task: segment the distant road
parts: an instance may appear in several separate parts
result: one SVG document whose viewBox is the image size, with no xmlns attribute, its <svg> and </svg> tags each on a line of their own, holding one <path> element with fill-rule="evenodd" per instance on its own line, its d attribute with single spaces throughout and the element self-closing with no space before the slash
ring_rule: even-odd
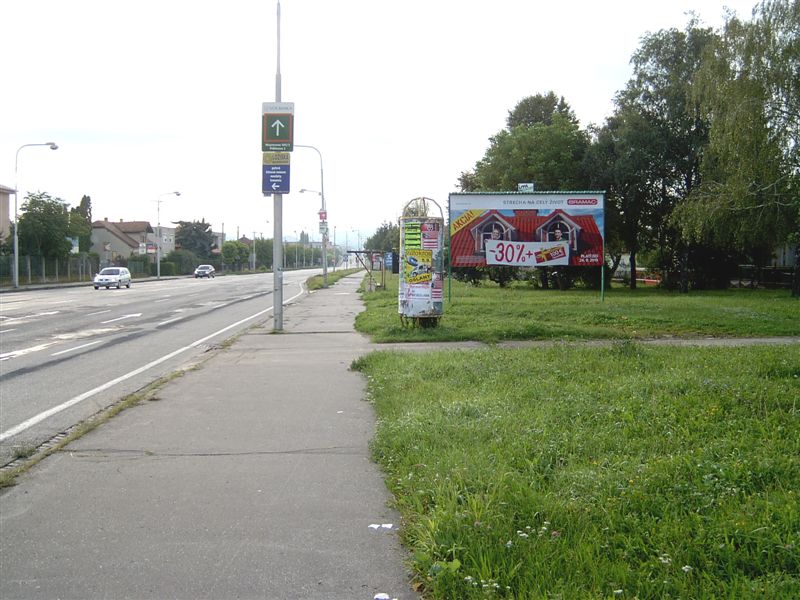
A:
<svg viewBox="0 0 800 600">
<path fill-rule="evenodd" d="M 6 293 L 0 296 L 0 465 L 10 463 L 15 449 L 35 447 L 118 400 L 182 366 L 195 362 L 209 348 L 255 323 L 266 321 L 271 329 L 273 280 L 271 273 L 206 279 L 182 278 L 134 283 L 130 289 L 95 290 L 90 286 Z M 301 292 L 301 284 L 316 271 L 284 272 L 284 303 Z"/>
</svg>

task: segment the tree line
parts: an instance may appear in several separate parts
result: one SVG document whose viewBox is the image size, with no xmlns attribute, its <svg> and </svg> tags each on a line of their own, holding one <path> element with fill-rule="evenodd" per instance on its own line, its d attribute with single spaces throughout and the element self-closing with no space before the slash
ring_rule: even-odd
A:
<svg viewBox="0 0 800 600">
<path fill-rule="evenodd" d="M 493 136 L 483 158 L 458 178 L 461 191 L 516 191 L 518 183 L 533 182 L 542 190 L 606 190 L 606 252 L 614 270 L 623 254 L 629 254 L 632 274 L 641 260 L 661 271 L 665 284 L 686 289 L 727 286 L 738 264 L 768 265 L 776 248 L 800 242 L 800 39 L 800 0 L 766 0 L 755 7 L 750 21 L 729 15 L 719 32 L 702 26 L 692 16 L 684 30 L 668 29 L 645 35 L 632 57 L 633 75 L 614 99 L 614 113 L 602 124 L 582 129 L 568 102 L 553 91 L 524 98 L 508 113 L 507 127 Z M 800 295 L 800 256 L 795 255 L 793 295 Z M 636 287 L 636 276 L 630 277 L 630 286 Z"/>
</svg>

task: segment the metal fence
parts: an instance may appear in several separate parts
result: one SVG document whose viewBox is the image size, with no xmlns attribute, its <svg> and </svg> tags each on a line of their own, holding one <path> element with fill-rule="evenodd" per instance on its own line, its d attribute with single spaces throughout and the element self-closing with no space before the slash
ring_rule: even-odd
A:
<svg viewBox="0 0 800 600">
<path fill-rule="evenodd" d="M 19 256 L 19 284 L 24 285 L 48 283 L 63 283 L 70 282 L 91 281 L 94 275 L 99 269 L 99 260 L 96 256 L 80 255 L 60 259 L 37 256 Z M 1 255 L 0 260 L 0 286 L 9 286 L 13 284 L 13 277 L 14 259 L 12 255 Z"/>
</svg>

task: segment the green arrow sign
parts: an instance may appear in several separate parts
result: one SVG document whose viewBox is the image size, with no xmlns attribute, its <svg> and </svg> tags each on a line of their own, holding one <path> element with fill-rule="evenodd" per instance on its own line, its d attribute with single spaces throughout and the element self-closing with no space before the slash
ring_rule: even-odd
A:
<svg viewBox="0 0 800 600">
<path fill-rule="evenodd" d="M 262 151 L 267 152 L 291 152 L 293 149 L 293 114 L 284 114 L 264 113 L 262 116 Z"/>
</svg>

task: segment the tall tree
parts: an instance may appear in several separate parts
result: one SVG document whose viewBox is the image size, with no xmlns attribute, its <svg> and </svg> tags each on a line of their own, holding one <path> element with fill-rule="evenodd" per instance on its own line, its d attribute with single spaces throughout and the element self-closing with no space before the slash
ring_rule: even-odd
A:
<svg viewBox="0 0 800 600">
<path fill-rule="evenodd" d="M 703 184 L 680 207 L 675 220 L 686 236 L 692 239 L 710 238 L 719 244 L 730 244 L 758 264 L 767 260 L 776 246 L 789 242 L 800 243 L 800 66 L 800 0 L 767 0 L 755 8 L 752 22 L 743 22 L 734 16 L 728 18 L 721 36 L 707 53 L 703 67 L 698 76 L 695 97 L 700 101 L 711 123 L 709 147 L 702 164 Z M 800 295 L 800 256 L 796 256 L 794 295 Z"/>
<path fill-rule="evenodd" d="M 67 256 L 71 250 L 69 216 L 67 203 L 58 198 L 53 198 L 46 192 L 28 193 L 21 208 L 23 212 L 18 222 L 19 230 L 18 237 L 21 254 L 60 258 Z"/>
<path fill-rule="evenodd" d="M 652 243 L 650 223 L 654 220 L 651 210 L 656 203 L 658 188 L 652 184 L 659 179 L 652 168 L 659 163 L 662 141 L 658 132 L 647 119 L 634 110 L 619 109 L 598 132 L 587 155 L 585 169 L 590 175 L 590 189 L 606 189 L 606 249 L 612 256 L 616 267 L 623 252 L 629 253 L 631 269 L 630 288 L 636 289 L 636 270 L 639 251 Z"/>
<path fill-rule="evenodd" d="M 561 114 L 555 113 L 550 124 L 539 122 L 529 126 L 516 126 L 511 131 L 503 130 L 490 139 L 490 146 L 485 155 L 476 165 L 473 172 L 462 173 L 459 181 L 461 189 L 465 191 L 489 190 L 494 191 L 516 191 L 518 183 L 534 181 L 539 189 L 554 190 L 583 189 L 587 186 L 581 164 L 589 144 L 587 135 L 577 124 Z"/>
<path fill-rule="evenodd" d="M 91 247 L 92 217 L 91 200 L 89 196 L 84 195 L 81 200 L 79 206 L 71 208 L 69 214 L 69 222 L 70 236 L 79 238 L 79 252 L 89 252 Z"/>
<path fill-rule="evenodd" d="M 399 226 L 394 223 L 384 222 L 371 237 L 367 238 L 365 243 L 365 247 L 371 250 L 387 252 L 399 249 L 400 233 Z"/>
<path fill-rule="evenodd" d="M 688 197 L 701 181 L 700 165 L 703 151 L 708 139 L 708 122 L 692 94 L 692 82 L 700 68 L 704 51 L 715 39 L 711 29 L 698 27 L 697 22 L 692 18 L 683 32 L 676 29 L 663 30 L 646 36 L 632 58 L 634 74 L 624 90 L 617 95 L 616 102 L 618 109 L 627 115 L 638 115 L 642 120 L 640 128 L 648 133 L 640 139 L 645 144 L 640 150 L 649 157 L 646 173 L 641 174 L 650 189 L 643 199 L 651 204 L 641 212 L 649 217 L 645 225 L 655 236 L 661 258 L 661 267 L 669 272 L 679 268 L 685 276 L 689 251 L 669 220 L 676 203 Z M 681 284 L 685 292 L 687 288 L 685 277 Z"/>
<path fill-rule="evenodd" d="M 558 114 L 577 125 L 578 119 L 563 96 L 557 97 L 553 90 L 543 94 L 538 94 L 524 98 L 509 113 L 507 120 L 507 128 L 510 130 L 519 125 L 530 127 L 538 123 L 549 125 L 553 123 L 553 115 Z"/>
<path fill-rule="evenodd" d="M 211 224 L 207 223 L 203 220 L 199 221 L 179 221 L 176 229 L 175 238 L 176 247 L 189 251 L 196 255 L 200 260 L 209 260 L 211 257 L 211 251 L 215 243 L 215 239 L 212 231 Z"/>
</svg>

